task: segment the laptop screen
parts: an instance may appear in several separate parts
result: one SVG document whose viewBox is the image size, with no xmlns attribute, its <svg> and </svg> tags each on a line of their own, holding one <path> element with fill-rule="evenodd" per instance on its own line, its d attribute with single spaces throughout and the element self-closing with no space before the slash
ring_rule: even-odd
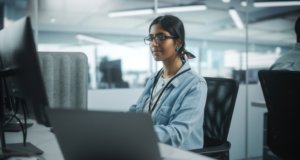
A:
<svg viewBox="0 0 300 160">
<path fill-rule="evenodd" d="M 65 110 L 65 109 L 48 109 L 47 111 L 50 121 L 51 126 L 52 126 L 65 160 L 78 160 L 87 159 L 91 160 L 96 159 L 103 159 L 110 160 L 108 159 L 153 160 L 158 160 L 160 157 L 157 140 L 150 115 L 143 113 L 114 112 L 100 111 Z"/>
</svg>

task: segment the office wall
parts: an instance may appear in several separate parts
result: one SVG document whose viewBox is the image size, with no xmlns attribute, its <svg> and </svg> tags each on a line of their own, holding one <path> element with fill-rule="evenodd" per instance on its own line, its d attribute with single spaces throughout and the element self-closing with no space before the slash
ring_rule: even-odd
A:
<svg viewBox="0 0 300 160">
<path fill-rule="evenodd" d="M 256 84 L 252 84 L 248 86 L 248 104 L 246 107 L 246 85 L 242 84 L 240 86 L 235 108 L 232 120 L 228 138 L 232 145 L 230 152 L 230 159 L 236 160 L 245 158 L 246 150 L 246 144 L 247 142 L 247 154 L 249 158 L 254 157 L 258 157 L 262 156 L 263 130 L 263 113 L 267 110 L 264 108 L 259 108 L 251 106 L 251 101 L 263 100 L 262 92 L 260 86 Z M 111 89 L 109 90 L 89 90 L 88 95 L 88 110 L 99 110 L 122 111 L 127 111 L 131 105 L 135 103 L 140 95 L 144 89 Z M 248 109 L 248 121 L 246 125 L 246 117 L 247 107 Z M 249 139 L 246 141 L 246 135 Z"/>
<path fill-rule="evenodd" d="M 255 157 L 262 156 L 263 148 L 263 116 L 266 111 L 267 113 L 267 108 L 265 107 L 259 107 L 251 105 L 252 102 L 257 101 L 264 101 L 263 93 L 262 92 L 261 87 L 259 84 L 255 85 L 251 84 L 253 85 L 248 85 L 248 106 L 247 104 L 248 110 L 248 157 Z"/>
<path fill-rule="evenodd" d="M 267 108 L 257 107 L 251 106 L 251 102 L 256 101 L 264 101 L 261 88 L 259 84 L 252 84 L 248 85 L 248 92 L 246 92 L 247 85 L 241 84 L 239 90 L 236 103 L 235 108 L 232 119 L 231 126 L 229 133 L 228 139 L 232 144 L 230 152 L 231 159 L 243 159 L 247 156 L 248 158 L 261 157 L 263 153 L 263 113 L 267 111 Z"/>
</svg>

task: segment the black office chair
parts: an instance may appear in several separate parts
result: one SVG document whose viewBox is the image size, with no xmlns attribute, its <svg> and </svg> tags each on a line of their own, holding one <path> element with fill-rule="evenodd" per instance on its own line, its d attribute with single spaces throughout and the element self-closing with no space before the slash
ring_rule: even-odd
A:
<svg viewBox="0 0 300 160">
<path fill-rule="evenodd" d="M 224 159 L 229 160 L 229 150 L 231 146 L 230 142 L 227 139 L 229 131 L 235 104 L 238 91 L 239 85 L 236 80 L 223 78 L 218 78 L 204 77 L 207 83 L 208 89 L 207 98 L 205 108 L 203 130 L 204 128 L 204 148 L 200 149 L 191 150 L 191 151 L 211 157 L 218 159 Z"/>
<path fill-rule="evenodd" d="M 258 74 L 266 104 L 268 112 L 267 125 L 267 144 L 270 149 L 274 154 L 280 158 L 285 159 L 296 159 L 299 157 L 299 153 L 300 135 L 300 95 L 300 72 L 298 71 L 260 70 Z"/>
</svg>

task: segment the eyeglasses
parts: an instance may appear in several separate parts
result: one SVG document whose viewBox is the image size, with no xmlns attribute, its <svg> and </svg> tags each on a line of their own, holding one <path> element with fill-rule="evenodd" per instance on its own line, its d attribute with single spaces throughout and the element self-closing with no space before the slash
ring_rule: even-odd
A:
<svg viewBox="0 0 300 160">
<path fill-rule="evenodd" d="M 178 37 L 174 36 L 167 36 L 161 33 L 159 33 L 155 35 L 150 35 L 144 38 L 144 40 L 145 44 L 149 45 L 150 44 L 153 42 L 154 39 L 156 41 L 156 43 L 160 43 L 167 39 L 173 39 Z"/>
</svg>

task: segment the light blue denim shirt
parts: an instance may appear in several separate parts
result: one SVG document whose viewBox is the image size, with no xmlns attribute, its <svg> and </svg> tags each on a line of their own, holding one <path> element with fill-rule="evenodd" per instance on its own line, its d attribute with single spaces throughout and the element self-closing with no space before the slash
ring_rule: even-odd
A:
<svg viewBox="0 0 300 160">
<path fill-rule="evenodd" d="M 153 118 L 154 128 L 160 142 L 174 146 L 183 149 L 189 150 L 194 149 L 198 149 L 203 147 L 203 131 L 204 109 L 207 93 L 207 87 L 205 79 L 197 74 L 191 70 L 190 70 L 175 78 L 167 87 L 157 104 L 157 111 L 154 113 Z M 149 79 L 145 87 L 144 91 L 138 100 L 136 105 L 131 106 L 130 111 L 133 112 L 143 112 L 144 107 L 147 100 L 150 96 L 156 73 Z M 190 67 L 187 61 L 181 68 L 177 73 L 178 74 L 183 71 L 190 68 Z"/>
</svg>

